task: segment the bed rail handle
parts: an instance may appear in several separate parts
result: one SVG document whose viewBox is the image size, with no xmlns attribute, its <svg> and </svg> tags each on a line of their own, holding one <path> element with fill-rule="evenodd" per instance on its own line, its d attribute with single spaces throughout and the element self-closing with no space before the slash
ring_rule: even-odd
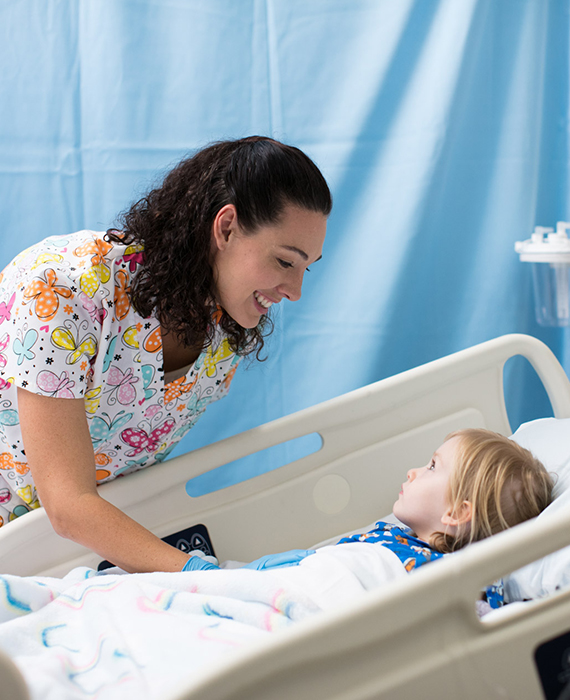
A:
<svg viewBox="0 0 570 700">
<path fill-rule="evenodd" d="M 515 355 L 521 355 L 529 361 L 544 386 L 553 409 L 555 418 L 570 417 L 570 401 L 569 380 L 567 375 L 551 349 L 544 343 L 536 338 L 525 334 L 509 334 L 488 342 L 497 346 L 503 354 L 503 363 Z"/>
</svg>

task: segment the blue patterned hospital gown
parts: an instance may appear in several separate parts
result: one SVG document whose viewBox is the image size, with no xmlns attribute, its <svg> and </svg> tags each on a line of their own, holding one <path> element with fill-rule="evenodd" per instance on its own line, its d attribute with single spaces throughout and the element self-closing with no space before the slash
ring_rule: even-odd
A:
<svg viewBox="0 0 570 700">
<path fill-rule="evenodd" d="M 413 535 L 412 531 L 408 528 L 381 521 L 377 521 L 374 528 L 366 533 L 343 537 L 337 544 L 352 542 L 365 542 L 373 544 L 379 544 L 388 548 L 396 554 L 408 572 L 429 562 L 442 558 L 446 555 L 434 549 L 427 543 Z M 497 608 L 503 606 L 503 586 L 502 581 L 498 581 L 485 590 L 486 599 L 491 608 Z"/>
</svg>

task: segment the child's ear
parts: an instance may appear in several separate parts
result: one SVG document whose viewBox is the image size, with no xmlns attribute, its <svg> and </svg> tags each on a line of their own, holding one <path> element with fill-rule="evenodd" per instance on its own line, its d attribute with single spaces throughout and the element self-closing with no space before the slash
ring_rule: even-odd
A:
<svg viewBox="0 0 570 700">
<path fill-rule="evenodd" d="M 457 508 L 453 509 L 450 508 L 442 517 L 442 524 L 450 526 L 458 526 L 471 522 L 473 508 L 471 502 L 464 500 Z"/>
</svg>

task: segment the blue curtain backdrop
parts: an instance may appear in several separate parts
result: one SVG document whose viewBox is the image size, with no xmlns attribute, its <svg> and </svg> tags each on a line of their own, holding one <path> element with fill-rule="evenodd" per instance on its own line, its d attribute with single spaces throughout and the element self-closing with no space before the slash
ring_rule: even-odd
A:
<svg viewBox="0 0 570 700">
<path fill-rule="evenodd" d="M 510 331 L 528 333 L 545 340 L 569 369 L 568 330 L 539 328 L 534 319 L 530 269 L 513 253 L 514 242 L 528 237 L 533 227 L 568 219 L 569 0 L 41 0 L 0 0 L 0 226 L 2 266 L 23 248 L 44 237 L 86 228 L 101 230 L 183 156 L 215 139 L 267 134 L 303 148 L 321 167 L 336 198 L 322 259 L 306 277 L 302 301 L 280 305 L 266 363 L 240 368 L 228 398 L 212 406 L 177 451 L 186 451 Z M 529 371 L 522 380 L 507 375 L 507 393 L 513 425 L 546 413 L 550 408 Z M 214 475 L 219 485 L 270 468 L 294 452 L 283 450 L 281 455 L 263 456 Z"/>
</svg>

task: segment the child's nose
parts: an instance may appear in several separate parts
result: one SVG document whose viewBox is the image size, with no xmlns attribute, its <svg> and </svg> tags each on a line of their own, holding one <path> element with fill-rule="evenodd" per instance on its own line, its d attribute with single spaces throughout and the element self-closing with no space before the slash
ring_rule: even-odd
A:
<svg viewBox="0 0 570 700">
<path fill-rule="evenodd" d="M 416 469 L 409 469 L 407 473 L 407 480 L 409 481 L 413 481 L 416 477 Z"/>
</svg>

